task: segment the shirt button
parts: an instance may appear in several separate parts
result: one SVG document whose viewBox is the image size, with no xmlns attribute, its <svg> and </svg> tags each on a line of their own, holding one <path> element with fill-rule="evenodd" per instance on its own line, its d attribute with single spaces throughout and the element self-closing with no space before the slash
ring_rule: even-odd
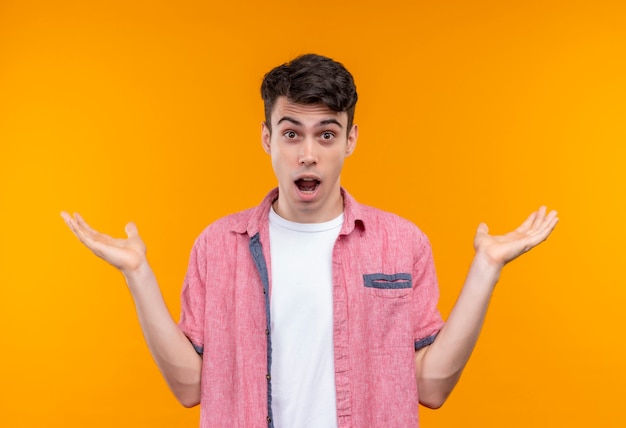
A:
<svg viewBox="0 0 626 428">
<path fill-rule="evenodd" d="M 266 418 L 268 423 L 271 423 L 271 417 L 270 416 L 266 416 L 268 417 Z"/>
<path fill-rule="evenodd" d="M 270 333 L 269 329 L 266 329 L 265 332 L 266 335 L 269 335 Z"/>
<path fill-rule="evenodd" d="M 267 373 L 266 378 L 268 381 L 271 380 L 271 376 L 272 375 L 268 374 Z"/>
</svg>

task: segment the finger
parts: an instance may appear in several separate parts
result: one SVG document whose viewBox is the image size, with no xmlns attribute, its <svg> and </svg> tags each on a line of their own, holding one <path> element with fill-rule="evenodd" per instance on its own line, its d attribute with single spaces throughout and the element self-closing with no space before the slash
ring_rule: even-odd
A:
<svg viewBox="0 0 626 428">
<path fill-rule="evenodd" d="M 548 213 L 548 214 L 544 216 L 541 223 L 537 225 L 536 229 L 535 229 L 533 234 L 543 234 L 547 232 L 548 235 L 557 223 L 554 221 L 557 217 L 557 213 L 554 209 Z M 558 223 L 558 218 L 557 221 Z"/>
<path fill-rule="evenodd" d="M 125 227 L 125 231 L 129 239 L 134 238 L 138 236 L 138 230 L 134 222 L 129 222 Z"/>
<path fill-rule="evenodd" d="M 72 219 L 71 215 L 64 211 L 63 210 L 60 214 L 66 224 L 71 228 L 71 225 Z"/>
<path fill-rule="evenodd" d="M 73 232 L 80 241 L 85 245 L 90 248 L 91 248 L 95 240 L 93 236 L 93 231 L 87 228 L 82 220 L 79 215 L 75 213 L 73 218 L 70 217 L 69 224 Z"/>
<path fill-rule="evenodd" d="M 483 222 L 481 222 L 477 228 L 476 235 L 488 234 L 489 230 L 488 226 Z"/>
<path fill-rule="evenodd" d="M 556 226 L 559 221 L 559 219 L 556 211 L 551 211 L 547 218 L 546 219 L 545 225 L 543 231 L 546 235 L 546 238 L 550 235 Z"/>
<path fill-rule="evenodd" d="M 534 235 L 539 231 L 543 229 L 546 216 L 545 214 L 546 210 L 546 206 L 540 206 L 538 210 L 532 213 L 521 226 L 516 229 L 516 232 L 525 234 Z"/>
<path fill-rule="evenodd" d="M 66 224 L 75 236 L 76 234 L 76 228 L 75 221 L 72 217 L 71 215 L 64 211 L 63 210 L 60 214 Z"/>
<path fill-rule="evenodd" d="M 146 254 L 146 247 L 144 243 L 139 234 L 136 224 L 134 222 L 130 222 L 125 226 L 125 230 L 128 237 L 126 244 L 133 244 L 134 248 Z"/>
<path fill-rule="evenodd" d="M 91 234 L 98 235 L 99 233 L 88 224 L 78 213 L 75 213 L 74 216 L 76 218 L 76 222 L 83 228 L 87 231 L 91 233 Z"/>
<path fill-rule="evenodd" d="M 477 249 L 481 244 L 488 236 L 489 229 L 488 227 L 485 223 L 481 222 L 478 226 L 475 235 L 473 245 L 474 243 L 474 248 Z"/>
<path fill-rule="evenodd" d="M 93 245 L 99 238 L 99 233 L 89 226 L 89 225 L 78 213 L 74 213 L 74 217 L 72 223 L 74 227 L 73 230 L 75 234 L 83 244 L 87 246 L 92 249 Z"/>
<path fill-rule="evenodd" d="M 521 234 L 523 234 L 527 233 L 527 231 L 531 229 L 531 227 L 534 223 L 538 213 L 536 210 L 535 212 L 531 213 L 528 217 L 515 231 Z"/>
<path fill-rule="evenodd" d="M 540 206 L 538 210 L 536 211 L 536 215 L 532 224 L 530 228 L 530 230 L 534 230 L 541 229 L 541 226 L 546 216 L 546 207 L 544 206 Z"/>
<path fill-rule="evenodd" d="M 556 226 L 559 220 L 556 216 L 556 212 L 554 211 L 549 214 L 549 221 L 546 221 L 544 227 L 539 231 L 533 235 L 529 237 L 529 249 L 533 247 L 538 245 L 547 239 Z"/>
<path fill-rule="evenodd" d="M 77 213 L 74 214 L 75 221 L 73 222 L 74 226 L 73 230 L 75 234 L 81 242 L 95 253 L 99 255 L 102 249 L 110 245 L 118 245 L 115 239 L 105 234 L 100 233 L 94 229 Z"/>
</svg>

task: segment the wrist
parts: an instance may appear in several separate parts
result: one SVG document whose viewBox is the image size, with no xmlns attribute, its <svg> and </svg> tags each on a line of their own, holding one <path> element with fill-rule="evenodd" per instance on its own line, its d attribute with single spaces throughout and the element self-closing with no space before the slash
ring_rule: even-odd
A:
<svg viewBox="0 0 626 428">
<path fill-rule="evenodd" d="M 482 251 L 477 251 L 472 262 L 471 270 L 475 272 L 482 277 L 489 280 L 495 284 L 499 278 L 504 264 L 494 260 Z"/>
<path fill-rule="evenodd" d="M 121 270 L 122 273 L 129 287 L 132 287 L 136 284 L 140 284 L 144 282 L 148 278 L 153 277 L 153 272 L 147 260 L 148 259 L 144 259 L 137 264 L 137 265 L 127 269 Z"/>
</svg>

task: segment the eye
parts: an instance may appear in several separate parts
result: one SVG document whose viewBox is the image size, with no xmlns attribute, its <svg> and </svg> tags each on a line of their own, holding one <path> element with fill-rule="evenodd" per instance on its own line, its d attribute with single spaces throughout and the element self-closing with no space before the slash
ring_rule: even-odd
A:
<svg viewBox="0 0 626 428">
<path fill-rule="evenodd" d="M 292 130 L 288 130 L 283 133 L 284 137 L 288 139 L 294 139 L 297 137 L 297 133 L 296 132 Z"/>
<path fill-rule="evenodd" d="M 328 131 L 324 131 L 321 135 L 322 140 L 328 141 L 332 140 L 335 136 L 336 135 L 332 132 Z"/>
</svg>

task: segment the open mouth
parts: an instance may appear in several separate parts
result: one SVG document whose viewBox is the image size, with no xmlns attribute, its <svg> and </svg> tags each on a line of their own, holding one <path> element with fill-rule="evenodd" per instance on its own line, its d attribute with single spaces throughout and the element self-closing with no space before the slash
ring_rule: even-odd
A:
<svg viewBox="0 0 626 428">
<path fill-rule="evenodd" d="M 295 181 L 295 183 L 298 188 L 301 192 L 314 192 L 318 187 L 320 183 L 320 181 L 315 179 L 309 178 L 303 178 Z"/>
</svg>

